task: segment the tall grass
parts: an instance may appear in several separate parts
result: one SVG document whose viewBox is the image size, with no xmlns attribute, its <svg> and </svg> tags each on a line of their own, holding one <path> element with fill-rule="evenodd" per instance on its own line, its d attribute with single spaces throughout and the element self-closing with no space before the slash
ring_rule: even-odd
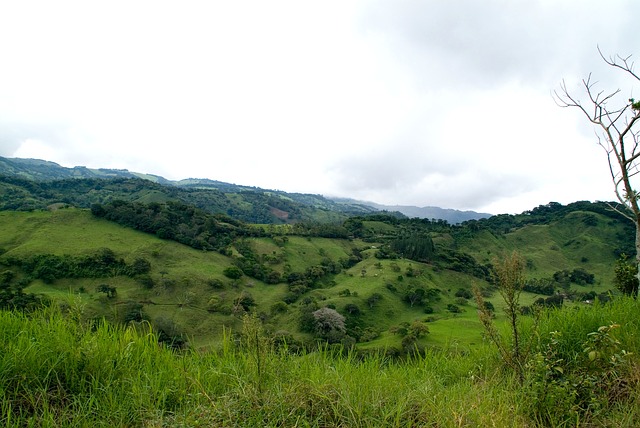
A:
<svg viewBox="0 0 640 428">
<path fill-rule="evenodd" d="M 124 427 L 221 426 L 264 427 L 411 427 L 546 426 L 531 414 L 525 393 L 511 372 L 502 369 L 497 353 L 489 345 L 480 345 L 470 351 L 434 350 L 402 360 L 387 358 L 384 353 L 344 353 L 328 347 L 300 356 L 272 346 L 239 346 L 235 338 L 226 333 L 218 350 L 204 353 L 194 351 L 174 352 L 158 345 L 156 337 L 143 328 L 121 327 L 105 323 L 87 324 L 54 308 L 28 315 L 0 311 L 0 425 L 10 427 L 36 426 L 41 427 Z M 621 299 L 610 304 L 548 313 L 541 323 L 542 331 L 563 330 L 564 337 L 573 337 L 613 321 L 621 325 L 619 337 L 626 349 L 637 352 L 640 329 L 634 318 L 640 312 L 638 302 L 628 299 Z M 637 419 L 639 402 L 637 394 L 586 422 L 606 426 L 632 426 Z M 573 352 L 567 344 L 566 354 Z"/>
</svg>

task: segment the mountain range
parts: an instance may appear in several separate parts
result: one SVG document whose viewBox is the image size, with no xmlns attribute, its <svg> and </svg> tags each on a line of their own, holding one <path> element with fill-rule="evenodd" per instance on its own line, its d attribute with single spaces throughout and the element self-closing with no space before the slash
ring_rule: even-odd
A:
<svg viewBox="0 0 640 428">
<path fill-rule="evenodd" d="M 316 210 L 350 214 L 365 214 L 379 211 L 394 213 L 399 216 L 441 220 L 454 224 L 490 217 L 491 214 L 472 211 L 462 211 L 431 206 L 422 207 L 398 205 L 387 205 L 347 198 L 334 198 L 315 194 L 289 193 L 277 190 L 263 189 L 259 187 L 233 184 L 206 178 L 190 178 L 174 181 L 157 175 L 135 172 L 124 169 L 90 168 L 85 166 L 65 167 L 47 160 L 0 157 L 0 175 L 15 178 L 39 182 L 74 179 L 141 179 L 157 185 L 195 191 L 212 190 L 228 195 L 235 194 L 247 196 L 252 193 L 256 196 L 266 198 L 270 201 L 271 215 L 282 220 L 290 218 L 290 213 L 278 206 L 284 201 L 291 202 Z M 240 218 L 249 221 L 263 221 L 266 219 L 248 218 Z M 158 189 L 150 184 L 149 188 Z M 314 214 L 310 218 L 317 219 Z"/>
</svg>

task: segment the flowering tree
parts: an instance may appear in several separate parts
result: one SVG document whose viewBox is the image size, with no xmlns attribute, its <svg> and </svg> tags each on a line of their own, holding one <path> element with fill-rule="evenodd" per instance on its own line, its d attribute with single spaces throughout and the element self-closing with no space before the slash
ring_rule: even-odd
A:
<svg viewBox="0 0 640 428">
<path fill-rule="evenodd" d="M 329 340 L 336 340 L 342 337 L 346 332 L 345 321 L 345 317 L 332 308 L 324 307 L 313 312 L 313 316 L 315 321 L 315 328 L 316 332 L 319 336 Z"/>
</svg>

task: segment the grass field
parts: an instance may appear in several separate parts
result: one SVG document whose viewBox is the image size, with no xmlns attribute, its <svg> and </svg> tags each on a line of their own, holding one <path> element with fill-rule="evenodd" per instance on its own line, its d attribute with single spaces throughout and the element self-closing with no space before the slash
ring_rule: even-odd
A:
<svg viewBox="0 0 640 428">
<path fill-rule="evenodd" d="M 0 424 L 7 427 L 213 427 L 532 427 L 635 427 L 640 417 L 638 362 L 640 323 L 636 322 L 640 308 L 637 300 L 621 298 L 609 304 L 545 312 L 539 330 L 540 342 L 535 347 L 522 383 L 507 369 L 492 347 L 482 342 L 470 349 L 459 349 L 454 341 L 448 341 L 442 349 L 433 349 L 422 355 L 396 361 L 376 352 L 365 354 L 343 353 L 332 347 L 297 356 L 271 346 L 258 323 L 247 317 L 243 322 L 245 334 L 237 341 L 226 335 L 216 352 L 181 351 L 177 353 L 157 345 L 156 338 L 143 328 L 115 326 L 107 323 L 89 324 L 78 320 L 75 306 L 64 315 L 55 308 L 28 315 L 0 311 Z M 597 346 L 605 359 L 592 361 L 582 350 L 591 333 L 612 322 L 620 326 L 607 337 L 618 343 L 612 348 Z M 536 360 L 563 366 L 563 370 L 548 378 L 535 364 Z M 634 353 L 611 366 L 607 361 L 623 349 Z M 546 341 L 552 331 L 563 333 L 557 342 Z M 548 349 L 554 349 L 554 359 L 548 359 Z M 584 388 L 594 381 L 598 387 Z"/>
</svg>

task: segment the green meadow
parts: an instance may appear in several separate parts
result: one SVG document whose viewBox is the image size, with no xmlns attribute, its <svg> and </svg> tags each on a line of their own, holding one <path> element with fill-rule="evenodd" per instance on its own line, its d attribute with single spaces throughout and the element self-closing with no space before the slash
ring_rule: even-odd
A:
<svg viewBox="0 0 640 428">
<path fill-rule="evenodd" d="M 542 316 L 527 376 L 521 384 L 487 343 L 463 351 L 452 344 L 403 359 L 393 359 L 380 352 L 354 353 L 325 346 L 304 354 L 290 353 L 285 344 L 277 346 L 267 337 L 258 319 L 245 316 L 240 336 L 225 335 L 215 351 L 201 352 L 192 348 L 178 352 L 157 345 L 157 337 L 143 325 L 127 327 L 106 322 L 88 323 L 81 320 L 82 305 L 71 306 L 63 313 L 55 307 L 26 315 L 15 312 L 0 312 L 0 422 L 7 427 L 252 427 L 509 427 L 588 426 L 635 427 L 640 417 L 638 362 L 640 324 L 637 319 L 640 308 L 636 300 L 621 297 L 606 305 L 585 306 L 571 310 L 551 310 Z M 615 341 L 615 346 L 598 345 L 603 359 L 590 360 L 583 348 L 592 333 L 614 321 L 619 327 L 602 337 Z M 625 351 L 635 353 L 630 357 L 620 357 Z M 549 374 L 548 365 L 557 371 Z"/>
</svg>

